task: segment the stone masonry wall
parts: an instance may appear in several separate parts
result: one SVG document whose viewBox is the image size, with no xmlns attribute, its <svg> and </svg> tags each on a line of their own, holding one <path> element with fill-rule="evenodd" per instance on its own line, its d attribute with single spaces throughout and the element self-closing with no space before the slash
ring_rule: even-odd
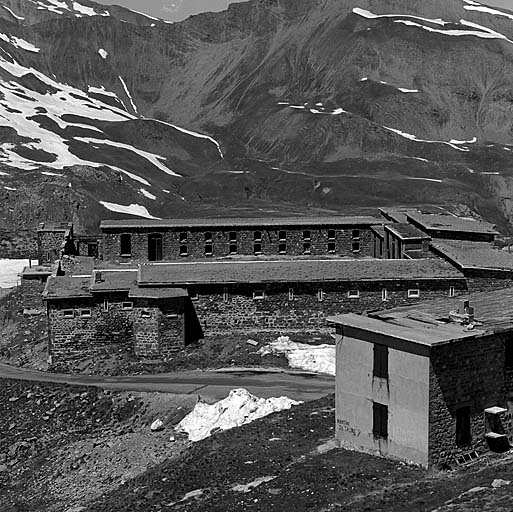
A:
<svg viewBox="0 0 513 512">
<path fill-rule="evenodd" d="M 228 286 L 216 285 L 189 287 L 189 293 L 194 298 L 192 302 L 205 335 L 230 331 L 253 329 L 275 329 L 279 331 L 326 328 L 326 317 L 338 314 L 352 312 L 356 313 L 418 303 L 420 301 L 449 296 L 449 287 L 454 286 L 457 294 L 465 291 L 465 285 L 460 281 L 443 281 L 362 282 L 356 283 L 302 284 L 234 285 Z M 408 289 L 420 289 L 419 298 L 408 298 Z M 253 298 L 253 292 L 264 292 L 264 299 Z M 349 298 L 348 292 L 358 290 L 359 298 Z M 387 289 L 388 297 L 386 301 L 382 300 L 382 289 Z M 323 292 L 322 302 L 318 299 L 319 289 Z M 293 290 L 293 297 L 289 296 L 289 290 Z"/>
<path fill-rule="evenodd" d="M 172 230 L 150 231 L 141 229 L 126 231 L 103 231 L 103 256 L 105 261 L 122 262 L 128 262 L 132 261 L 143 262 L 148 262 L 148 235 L 158 233 L 162 234 L 163 260 L 170 261 L 187 259 L 180 255 L 180 246 L 187 246 L 187 258 L 193 259 L 200 259 L 207 258 L 205 251 L 205 237 L 206 229 Z M 286 229 L 286 255 L 291 256 L 305 255 L 304 248 L 303 231 L 310 230 L 310 252 L 312 256 L 326 255 L 330 254 L 349 257 L 372 256 L 371 233 L 370 228 L 335 229 L 335 249 L 333 253 L 328 253 L 328 244 L 332 242 L 328 238 L 331 228 L 314 229 L 307 226 Z M 230 232 L 237 232 L 237 255 L 254 255 L 254 237 L 255 231 L 260 231 L 262 236 L 261 241 L 263 255 L 280 255 L 280 229 L 271 229 L 258 228 L 252 229 L 230 228 L 225 230 L 209 231 L 212 235 L 212 257 L 216 258 L 230 256 Z M 120 256 L 120 236 L 123 232 L 131 234 L 132 250 L 131 257 L 124 258 Z M 179 235 L 183 232 L 187 232 L 187 243 L 181 243 Z M 353 242 L 359 242 L 359 252 L 353 252 Z M 354 229 L 358 230 L 359 238 L 353 238 Z"/>
<path fill-rule="evenodd" d="M 504 351 L 505 335 L 497 334 L 485 337 L 461 341 L 433 348 L 431 358 L 430 380 L 429 453 L 430 465 L 442 466 L 453 465 L 457 457 L 475 450 L 481 452 L 487 449 L 485 437 L 485 418 L 484 409 L 494 406 L 505 407 L 504 364 Z M 472 442 L 466 446 L 456 446 L 456 408 L 470 406 Z"/>
<path fill-rule="evenodd" d="M 38 277 L 30 277 L 24 276 L 21 280 L 21 290 L 24 310 L 40 311 L 44 311 L 44 304 L 42 296 L 46 282 L 46 278 Z"/>
</svg>

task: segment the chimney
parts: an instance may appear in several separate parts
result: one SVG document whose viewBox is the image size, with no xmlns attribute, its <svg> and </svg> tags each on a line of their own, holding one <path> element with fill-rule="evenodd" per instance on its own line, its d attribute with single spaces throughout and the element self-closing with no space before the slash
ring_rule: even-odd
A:
<svg viewBox="0 0 513 512">
<path fill-rule="evenodd" d="M 94 283 L 97 284 L 103 282 L 102 275 L 103 274 L 99 271 L 95 271 L 94 278 Z"/>
<path fill-rule="evenodd" d="M 457 312 L 461 315 L 464 315 L 468 313 L 468 310 L 470 306 L 470 301 L 468 300 L 464 300 L 460 302 L 459 311 Z"/>
</svg>

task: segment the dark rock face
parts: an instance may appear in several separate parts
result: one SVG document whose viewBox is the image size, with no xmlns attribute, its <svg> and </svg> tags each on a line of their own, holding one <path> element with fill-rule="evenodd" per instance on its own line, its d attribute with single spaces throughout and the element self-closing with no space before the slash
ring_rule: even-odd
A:
<svg viewBox="0 0 513 512">
<path fill-rule="evenodd" d="M 172 25 L 120 8 L 100 6 L 91 2 L 0 0 L 0 89 L 0 125 L 0 184 L 9 196 L 0 209 L 0 228 L 27 227 L 47 216 L 65 220 L 77 217 L 86 229 L 93 229 L 99 218 L 123 215 L 121 208 L 107 210 L 102 203 L 144 206 L 143 215 L 163 217 L 215 213 L 227 207 L 264 212 L 271 208 L 290 212 L 315 207 L 352 211 L 384 204 L 423 203 L 463 205 L 507 227 L 513 208 L 511 198 L 513 111 L 513 14 L 504 11 L 484 12 L 479 5 L 453 0 L 326 0 L 257 0 L 232 5 L 226 12 L 196 16 Z M 30 201 L 28 189 L 42 191 L 30 214 L 17 215 L 16 209 Z M 60 196 L 58 209 L 46 198 Z M 63 176 L 40 175 L 44 169 Z"/>
</svg>

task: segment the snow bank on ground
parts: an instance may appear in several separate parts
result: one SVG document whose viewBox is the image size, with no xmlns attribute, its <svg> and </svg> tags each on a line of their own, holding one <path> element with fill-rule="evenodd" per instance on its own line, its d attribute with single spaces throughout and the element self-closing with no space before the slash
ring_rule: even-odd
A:
<svg viewBox="0 0 513 512">
<path fill-rule="evenodd" d="M 16 286 L 19 280 L 18 276 L 22 271 L 24 267 L 29 265 L 29 260 L 21 259 L 0 259 L 0 288 L 10 288 Z"/>
<path fill-rule="evenodd" d="M 228 397 L 214 404 L 210 405 L 202 401 L 198 402 L 192 412 L 185 417 L 177 426 L 176 430 L 187 433 L 190 440 L 196 442 L 208 437 L 214 432 L 220 430 L 226 430 L 246 424 L 275 412 L 289 409 L 293 406 L 301 403 L 284 396 L 280 397 L 272 397 L 268 399 L 259 398 L 251 394 L 246 389 L 238 388 L 230 391 Z"/>
<path fill-rule="evenodd" d="M 280 336 L 277 340 L 266 345 L 259 350 L 259 354 L 263 356 L 272 354 L 277 355 L 285 355 L 291 368 L 295 368 L 324 374 L 335 375 L 336 367 L 336 362 L 335 345 L 313 345 L 294 342 L 287 336 Z"/>
</svg>

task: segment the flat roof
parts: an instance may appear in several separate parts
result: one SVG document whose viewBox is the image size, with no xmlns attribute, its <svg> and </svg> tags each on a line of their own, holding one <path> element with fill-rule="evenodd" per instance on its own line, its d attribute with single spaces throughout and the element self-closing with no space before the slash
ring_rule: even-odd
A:
<svg viewBox="0 0 513 512">
<path fill-rule="evenodd" d="M 133 269 L 131 270 L 119 271 L 95 270 L 92 278 L 90 281 L 91 286 L 90 288 L 91 292 L 123 292 L 131 290 L 137 281 L 137 271 Z"/>
<path fill-rule="evenodd" d="M 428 214 L 417 212 L 408 212 L 406 215 L 408 221 L 416 223 L 426 230 L 447 231 L 452 231 L 483 234 L 498 235 L 499 233 L 496 229 L 495 225 L 487 222 L 466 218 L 458 217 L 453 215 L 433 214 Z"/>
<path fill-rule="evenodd" d="M 24 268 L 22 272 L 22 277 L 31 276 L 49 276 L 51 275 L 53 271 L 52 267 L 48 266 L 41 266 L 37 265 L 37 266 L 28 267 L 24 267 Z"/>
<path fill-rule="evenodd" d="M 142 288 L 135 286 L 129 290 L 129 298 L 152 299 L 164 299 L 185 298 L 189 296 L 188 291 L 182 288 Z"/>
<path fill-rule="evenodd" d="M 95 258 L 91 257 L 81 256 L 63 256 L 61 260 L 61 270 L 65 270 L 68 275 L 79 276 L 90 276 L 92 275 L 95 263 Z"/>
<path fill-rule="evenodd" d="M 188 228 L 192 227 L 199 228 L 228 227 L 274 227 L 279 228 L 291 226 L 368 226 L 382 224 L 382 219 L 370 216 L 310 216 L 259 218 L 208 218 L 186 219 L 174 219 L 152 220 L 148 219 L 106 220 L 101 221 L 99 229 L 159 228 Z"/>
<path fill-rule="evenodd" d="M 463 279 L 463 275 L 447 262 L 439 259 L 413 260 L 390 260 L 370 259 L 304 260 L 229 261 L 219 261 L 153 264 L 144 264 L 139 267 L 138 284 L 143 285 L 170 285 L 240 283 L 311 282 L 334 282 L 424 280 L 441 279 Z"/>
<path fill-rule="evenodd" d="M 91 277 L 71 277 L 57 276 L 59 277 L 50 276 L 47 282 L 43 295 L 44 299 L 80 298 L 91 297 L 90 289 L 91 281 Z"/>
<path fill-rule="evenodd" d="M 452 240 L 444 240 L 436 239 L 432 241 L 431 246 L 434 250 L 442 255 L 459 267 L 463 269 L 477 269 L 482 270 L 505 271 L 509 272 L 513 271 L 513 253 L 499 249 L 487 242 L 479 242 Z"/>
<path fill-rule="evenodd" d="M 74 225 L 70 222 L 52 223 L 50 222 L 43 222 L 38 225 L 37 232 L 52 232 L 56 231 L 63 232 L 69 231 Z"/>
<path fill-rule="evenodd" d="M 385 225 L 384 229 L 389 231 L 394 234 L 398 237 L 403 240 L 429 240 L 431 237 L 425 233 L 414 226 L 408 223 L 394 223 L 394 224 Z"/>
<path fill-rule="evenodd" d="M 384 207 L 379 209 L 380 213 L 386 218 L 398 223 L 406 223 L 407 221 L 406 213 L 409 212 L 415 211 L 415 208 L 411 207 Z"/>
</svg>

